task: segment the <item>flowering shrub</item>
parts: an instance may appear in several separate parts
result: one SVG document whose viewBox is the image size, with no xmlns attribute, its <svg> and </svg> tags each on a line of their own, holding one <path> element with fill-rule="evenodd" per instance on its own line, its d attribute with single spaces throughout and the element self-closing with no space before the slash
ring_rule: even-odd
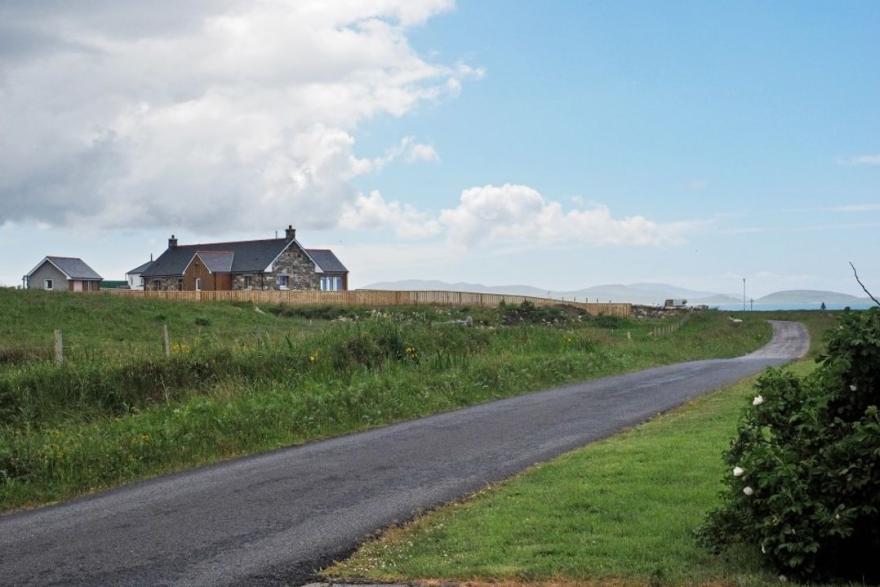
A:
<svg viewBox="0 0 880 587">
<path fill-rule="evenodd" d="M 758 380 L 756 394 L 741 423 L 736 438 L 725 458 L 730 467 L 726 480 L 725 504 L 710 515 L 698 536 L 704 544 L 718 551 L 735 542 L 752 544 L 782 573 L 802 578 L 845 577 L 851 579 L 873 581 L 880 577 L 876 557 L 880 550 L 880 336 L 880 308 L 864 312 L 843 314 L 839 328 L 829 334 L 827 350 L 815 372 L 803 378 L 781 370 L 771 370 Z"/>
</svg>

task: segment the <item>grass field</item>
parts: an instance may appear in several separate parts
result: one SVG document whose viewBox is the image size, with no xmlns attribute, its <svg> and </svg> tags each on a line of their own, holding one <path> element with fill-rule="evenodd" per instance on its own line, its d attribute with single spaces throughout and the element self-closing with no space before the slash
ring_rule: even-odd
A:
<svg viewBox="0 0 880 587">
<path fill-rule="evenodd" d="M 645 424 L 563 456 L 461 502 L 437 510 L 404 527 L 391 529 L 377 540 L 364 544 L 351 558 L 325 571 L 328 577 L 374 581 L 453 580 L 457 581 L 548 582 L 556 584 L 670 585 L 730 585 L 753 586 L 779 583 L 779 578 L 761 569 L 759 553 L 740 549 L 718 557 L 697 546 L 692 533 L 718 503 L 725 467 L 721 456 L 733 438 L 739 414 L 751 401 L 753 378 L 701 398 Z M 811 331 L 813 357 L 821 350 L 822 333 L 834 324 L 834 317 L 817 313 L 798 314 Z M 803 374 L 814 367 L 809 358 L 790 367 Z M 773 317 L 793 319 L 791 312 Z"/>
<path fill-rule="evenodd" d="M 660 321 L 592 319 L 564 309 L 535 310 L 416 307 L 384 310 L 263 306 L 134 300 L 101 295 L 53 294 L 0 290 L 0 350 L 0 510 L 44 503 L 168 471 L 434 413 L 558 384 L 690 359 L 739 355 L 765 343 L 770 329 L 760 318 L 746 316 L 743 325 L 733 325 L 724 313 L 695 314 L 674 333 L 656 337 L 647 335 Z M 52 330 L 63 330 L 66 360 L 60 368 L 51 362 Z M 173 340 L 171 357 L 164 357 L 161 330 L 167 324 Z M 463 326 L 455 321 L 470 317 L 474 326 Z"/>
</svg>

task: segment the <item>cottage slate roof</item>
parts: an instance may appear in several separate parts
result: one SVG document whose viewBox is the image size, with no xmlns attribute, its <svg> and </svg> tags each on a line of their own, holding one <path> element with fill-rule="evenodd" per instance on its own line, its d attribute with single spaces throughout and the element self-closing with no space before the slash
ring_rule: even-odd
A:
<svg viewBox="0 0 880 587">
<path fill-rule="evenodd" d="M 150 260 L 135 268 L 128 271 L 126 274 L 143 274 L 146 270 L 154 261 Z"/>
<path fill-rule="evenodd" d="M 81 280 L 102 280 L 103 278 L 98 274 L 80 258 L 63 257 L 55 256 L 47 256 L 46 260 L 52 263 L 66 275 L 68 279 Z"/>
<path fill-rule="evenodd" d="M 305 250 L 324 272 L 348 272 L 347 268 L 343 265 L 331 250 L 325 249 L 307 249 Z"/>
<path fill-rule="evenodd" d="M 143 273 L 143 277 L 173 276 L 182 275 L 186 267 L 196 253 L 217 252 L 233 253 L 233 257 L 230 271 L 234 273 L 239 272 L 260 272 L 265 270 L 284 249 L 289 242 L 286 238 L 216 243 L 208 243 L 189 245 L 179 245 L 173 248 L 169 248 L 155 260 L 153 264 Z"/>
<path fill-rule="evenodd" d="M 205 251 L 199 250 L 196 254 L 201 258 L 205 265 L 211 273 L 224 272 L 231 272 L 234 261 L 234 253 L 229 251 Z"/>
</svg>

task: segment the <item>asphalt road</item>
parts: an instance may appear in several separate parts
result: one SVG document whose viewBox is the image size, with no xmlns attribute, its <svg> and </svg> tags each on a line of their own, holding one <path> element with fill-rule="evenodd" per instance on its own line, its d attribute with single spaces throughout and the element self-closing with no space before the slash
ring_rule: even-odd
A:
<svg viewBox="0 0 880 587">
<path fill-rule="evenodd" d="M 280 450 L 160 478 L 35 511 L 0 516 L 0 583 L 14 585 L 297 585 L 309 579 L 316 568 L 348 552 L 367 535 L 394 522 L 409 519 L 421 509 L 453 500 L 534 464 L 647 419 L 710 390 L 805 354 L 809 341 L 807 331 L 798 323 L 775 322 L 773 341 L 758 352 L 741 358 L 683 363 L 544 391 L 294 448 Z"/>
</svg>

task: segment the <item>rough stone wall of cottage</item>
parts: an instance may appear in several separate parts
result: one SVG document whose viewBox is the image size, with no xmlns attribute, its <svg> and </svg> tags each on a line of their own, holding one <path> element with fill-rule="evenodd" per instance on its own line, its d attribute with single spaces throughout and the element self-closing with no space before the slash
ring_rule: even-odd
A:
<svg viewBox="0 0 880 587">
<path fill-rule="evenodd" d="M 252 290 L 269 289 L 266 276 L 261 277 L 260 272 L 255 274 L 236 274 L 232 275 L 232 289 L 237 290 L 254 289 Z M 247 278 L 250 278 L 250 285 L 246 283 Z"/>
<path fill-rule="evenodd" d="M 232 289 L 237 290 L 247 289 L 246 278 L 250 277 L 250 288 L 256 290 L 278 290 L 276 276 L 281 275 L 287 275 L 289 279 L 288 290 L 318 290 L 320 286 L 320 277 L 316 272 L 315 265 L 296 244 L 293 244 L 278 257 L 271 272 L 248 274 L 236 274 L 232 276 Z"/>
<path fill-rule="evenodd" d="M 179 282 L 182 277 L 174 276 L 167 276 L 165 277 L 151 277 L 145 278 L 144 288 L 148 291 L 179 291 Z M 156 282 L 158 282 L 158 288 L 156 283 Z"/>
<path fill-rule="evenodd" d="M 295 242 L 281 254 L 272 267 L 273 271 L 265 273 L 265 283 L 268 289 L 278 289 L 276 277 L 280 275 L 287 275 L 289 279 L 288 290 L 318 290 L 320 286 L 320 277 L 316 272 L 316 266 Z"/>
</svg>

